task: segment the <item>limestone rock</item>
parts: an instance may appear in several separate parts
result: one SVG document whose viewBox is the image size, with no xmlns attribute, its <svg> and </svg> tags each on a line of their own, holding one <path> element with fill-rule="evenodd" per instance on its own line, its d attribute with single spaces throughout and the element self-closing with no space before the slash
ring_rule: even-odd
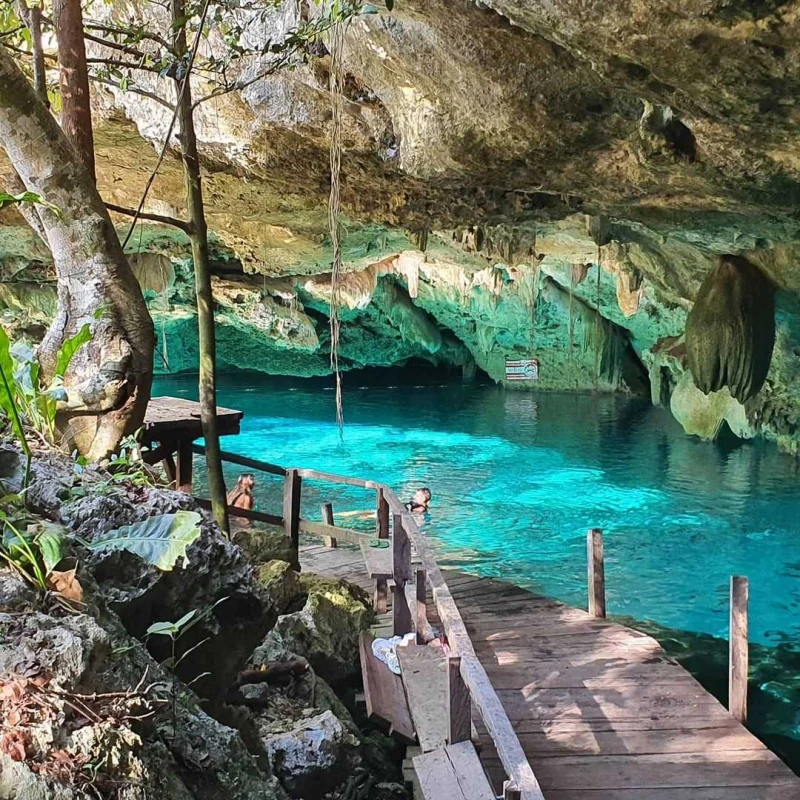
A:
<svg viewBox="0 0 800 800">
<path fill-rule="evenodd" d="M 361 632 L 368 629 L 373 617 L 373 613 L 368 600 L 362 597 L 363 593 L 342 581 L 329 581 L 314 576 L 306 579 L 305 589 L 310 593 L 302 610 L 280 617 L 272 631 L 266 637 L 262 646 L 274 652 L 286 651 L 298 654 L 307 659 L 317 673 L 328 682 L 335 684 L 351 678 L 358 674 L 358 637 Z"/>
<path fill-rule="evenodd" d="M 719 391 L 705 394 L 694 385 L 691 374 L 687 372 L 678 383 L 672 394 L 670 405 L 672 413 L 688 434 L 696 435 L 705 440 L 715 440 L 720 433 L 723 423 L 727 424 L 733 434 L 740 438 L 752 438 L 754 434 L 753 427 L 749 421 L 744 406 L 735 399 L 726 388 Z"/>
<path fill-rule="evenodd" d="M 259 566 L 258 571 L 258 580 L 261 586 L 266 590 L 279 614 L 284 614 L 294 602 L 304 595 L 299 575 L 287 561 L 273 560 Z"/>
<path fill-rule="evenodd" d="M 337 717 L 330 710 L 301 722 L 285 733 L 269 736 L 264 743 L 270 759 L 271 768 L 292 796 L 306 800 L 316 800 L 345 780 L 355 760 L 358 743 L 354 736 L 348 732 Z"/>
</svg>

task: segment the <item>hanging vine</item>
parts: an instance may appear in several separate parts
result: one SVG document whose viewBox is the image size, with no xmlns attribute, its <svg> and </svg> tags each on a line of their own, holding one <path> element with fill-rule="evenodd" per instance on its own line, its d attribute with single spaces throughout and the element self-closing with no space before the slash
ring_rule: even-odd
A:
<svg viewBox="0 0 800 800">
<path fill-rule="evenodd" d="M 341 134 L 343 105 L 342 84 L 343 86 L 342 55 L 344 39 L 344 23 L 338 21 L 330 27 L 329 50 L 331 59 L 329 85 L 331 108 L 330 164 L 331 176 L 331 186 L 328 211 L 328 218 L 333 255 L 331 273 L 331 285 L 330 304 L 331 368 L 335 377 L 336 418 L 340 437 L 343 436 L 343 404 L 341 378 L 339 362 L 340 327 L 339 306 L 342 263 L 340 210 L 341 210 L 340 186 L 341 170 Z"/>
</svg>

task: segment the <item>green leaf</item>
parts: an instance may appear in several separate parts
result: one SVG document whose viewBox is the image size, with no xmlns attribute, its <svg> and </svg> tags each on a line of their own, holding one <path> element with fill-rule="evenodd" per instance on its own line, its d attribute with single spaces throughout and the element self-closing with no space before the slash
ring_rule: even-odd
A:
<svg viewBox="0 0 800 800">
<path fill-rule="evenodd" d="M 194 608 L 174 623 L 175 627 L 179 630 L 183 628 L 195 615 L 198 611 L 195 609 Z"/>
<path fill-rule="evenodd" d="M 113 530 L 86 544 L 89 549 L 95 551 L 127 550 L 136 554 L 152 565 L 164 571 L 171 571 L 179 557 L 186 560 L 186 550 L 200 535 L 200 516 L 197 512 L 179 511 L 173 514 L 167 514 L 150 517 L 140 522 Z"/>
<path fill-rule="evenodd" d="M 63 558 L 63 550 L 64 538 L 63 529 L 56 525 L 48 522 L 42 522 L 42 531 L 37 535 L 35 540 L 41 554 L 47 572 L 52 571 L 59 563 Z"/>
<path fill-rule="evenodd" d="M 26 456 L 30 456 L 30 451 L 20 417 L 18 406 L 18 395 L 20 388 L 14 378 L 14 363 L 10 353 L 10 341 L 4 329 L 0 325 L 0 406 L 8 417 L 11 423 L 13 431 L 19 442 Z"/>
<path fill-rule="evenodd" d="M 148 635 L 167 635 L 171 637 L 178 631 L 175 623 L 169 622 L 155 622 L 149 626 L 145 633 Z"/>
<path fill-rule="evenodd" d="M 72 359 L 79 348 L 91 340 L 92 336 L 91 330 L 89 324 L 85 324 L 76 335 L 64 341 L 63 345 L 58 352 L 55 373 L 56 376 L 63 377 L 67 370 Z"/>
<path fill-rule="evenodd" d="M 46 201 L 37 193 L 26 191 L 16 195 L 12 195 L 6 192 L 0 191 L 0 210 L 8 206 L 26 203 L 38 204 L 50 210 L 60 218 L 64 216 L 59 208 L 53 204 Z"/>
</svg>

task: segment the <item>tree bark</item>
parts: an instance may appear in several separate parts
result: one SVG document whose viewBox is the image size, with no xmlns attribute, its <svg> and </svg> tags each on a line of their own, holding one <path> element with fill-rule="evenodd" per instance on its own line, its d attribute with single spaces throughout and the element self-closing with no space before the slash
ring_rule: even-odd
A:
<svg viewBox="0 0 800 800">
<path fill-rule="evenodd" d="M 92 340 L 77 351 L 63 382 L 68 397 L 66 408 L 59 411 L 57 424 L 68 444 L 93 459 L 103 457 L 117 447 L 120 438 L 140 428 L 150 395 L 155 339 L 153 325 L 136 279 L 131 270 L 110 219 L 93 181 L 72 146 L 9 54 L 0 46 L 0 142 L 26 189 L 38 194 L 60 209 L 60 213 L 39 206 L 39 215 L 54 258 L 58 288 L 58 307 L 56 317 L 38 351 L 45 377 L 53 374 L 58 352 L 64 340 L 76 334 L 87 322 L 93 331 Z"/>
<path fill-rule="evenodd" d="M 82 13 L 80 0 L 54 0 L 53 8 L 57 39 L 60 70 L 59 80 L 62 99 L 62 111 L 61 118 L 62 126 L 68 138 L 76 148 L 93 181 L 96 179 L 88 71 L 86 61 Z"/>
<path fill-rule="evenodd" d="M 222 465 L 216 410 L 216 355 L 214 310 L 207 228 L 202 191 L 201 172 L 194 124 L 190 81 L 188 77 L 182 91 L 182 79 L 175 79 L 178 100 L 179 138 L 186 182 L 186 192 L 193 261 L 198 320 L 199 348 L 199 395 L 210 498 L 215 520 L 226 533 L 229 529 L 226 494 Z M 177 58 L 185 60 L 188 50 L 186 41 L 184 0 L 171 0 L 172 17 L 176 32 L 175 47 Z"/>
<path fill-rule="evenodd" d="M 18 0 L 17 6 L 20 17 L 30 32 L 32 47 L 34 85 L 37 93 L 49 109 L 50 104 L 47 93 L 46 72 L 41 28 L 42 12 L 38 0 L 34 0 L 34 5 L 30 8 L 24 0 Z"/>
</svg>

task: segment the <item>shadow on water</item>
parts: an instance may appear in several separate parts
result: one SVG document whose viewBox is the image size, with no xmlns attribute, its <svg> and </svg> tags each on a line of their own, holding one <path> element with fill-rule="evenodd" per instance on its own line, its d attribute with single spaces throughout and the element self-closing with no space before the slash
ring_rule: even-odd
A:
<svg viewBox="0 0 800 800">
<path fill-rule="evenodd" d="M 750 577 L 750 637 L 759 646 L 758 689 L 753 701 L 754 723 L 769 736 L 798 736 L 800 720 L 796 719 L 800 623 L 800 499 L 797 462 L 766 442 L 711 445 L 685 435 L 669 413 L 637 398 L 510 391 L 485 383 L 463 384 L 420 367 L 411 370 L 344 374 L 345 433 L 341 441 L 335 423 L 332 380 L 303 381 L 242 374 L 222 376 L 219 403 L 245 411 L 241 436 L 226 439 L 224 448 L 274 463 L 373 478 L 391 484 L 405 500 L 418 486 L 431 486 L 434 496 L 425 530 L 443 563 L 485 576 L 495 576 L 577 606 L 585 606 L 587 527 L 605 530 L 608 607 L 612 613 L 686 632 L 675 639 L 688 643 L 692 667 L 706 682 L 723 681 L 713 638 L 727 636 L 729 579 L 733 573 Z M 310 482 L 304 492 L 303 514 L 319 520 L 319 502 L 333 501 L 337 512 L 374 508 L 374 498 L 347 488 L 330 495 L 330 487 Z M 281 507 L 281 485 L 265 477 L 257 482 L 257 508 L 274 512 Z M 190 376 L 157 380 L 156 393 L 196 397 L 196 378 Z M 225 473 L 231 483 L 238 473 L 232 468 Z"/>
</svg>

